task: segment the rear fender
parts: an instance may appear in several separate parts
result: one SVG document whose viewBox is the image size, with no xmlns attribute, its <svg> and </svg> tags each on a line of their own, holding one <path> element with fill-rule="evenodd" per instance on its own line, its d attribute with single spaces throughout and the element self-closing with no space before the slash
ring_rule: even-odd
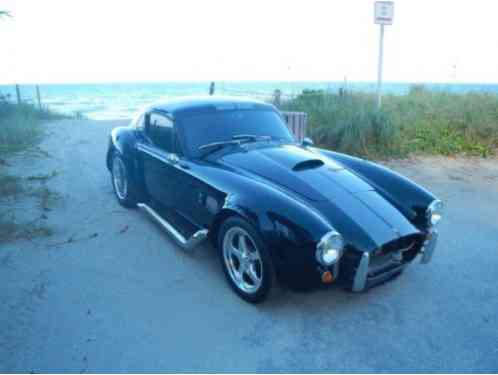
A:
<svg viewBox="0 0 498 375">
<path fill-rule="evenodd" d="M 129 127 L 120 127 L 112 129 L 109 139 L 109 143 L 106 160 L 107 167 L 110 171 L 111 167 L 112 156 L 117 153 L 122 157 L 128 174 L 137 187 L 143 189 L 143 179 L 139 169 L 139 166 L 137 161 L 136 138 L 134 130 Z"/>
</svg>

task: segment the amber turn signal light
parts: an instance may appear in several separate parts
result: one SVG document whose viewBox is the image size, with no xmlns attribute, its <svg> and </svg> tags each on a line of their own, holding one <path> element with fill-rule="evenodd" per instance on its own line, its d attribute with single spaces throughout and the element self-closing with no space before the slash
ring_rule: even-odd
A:
<svg viewBox="0 0 498 375">
<path fill-rule="evenodd" d="M 331 272 L 330 271 L 326 271 L 321 275 L 321 279 L 323 283 L 332 283 L 334 280 L 334 278 Z"/>
</svg>

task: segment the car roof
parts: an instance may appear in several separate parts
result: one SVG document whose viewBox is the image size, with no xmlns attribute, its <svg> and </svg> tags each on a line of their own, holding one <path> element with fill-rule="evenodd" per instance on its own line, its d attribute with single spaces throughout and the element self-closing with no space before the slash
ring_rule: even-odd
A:
<svg viewBox="0 0 498 375">
<path fill-rule="evenodd" d="M 231 109 L 257 107 L 261 108 L 274 109 L 273 105 L 257 100 L 249 98 L 224 96 L 185 96 L 157 103 L 149 107 L 148 110 L 154 110 L 168 113 L 173 116 L 190 112 L 205 111 L 223 109 Z"/>
</svg>

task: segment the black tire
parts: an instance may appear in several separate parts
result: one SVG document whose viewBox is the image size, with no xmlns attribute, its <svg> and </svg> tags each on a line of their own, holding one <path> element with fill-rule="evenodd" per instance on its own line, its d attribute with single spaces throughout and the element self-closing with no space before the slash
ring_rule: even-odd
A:
<svg viewBox="0 0 498 375">
<path fill-rule="evenodd" d="M 264 301 L 275 286 L 275 273 L 271 257 L 259 233 L 248 222 L 241 218 L 236 216 L 231 216 L 223 222 L 219 229 L 218 242 L 217 244 L 219 256 L 225 277 L 233 290 L 243 299 L 251 303 L 259 303 Z M 255 262 L 260 262 L 257 266 L 261 280 L 260 285 L 256 290 L 249 293 L 241 289 L 236 283 L 230 274 L 229 266 L 225 260 L 224 247 L 225 238 L 233 228 L 241 228 L 245 233 L 249 235 L 253 245 L 250 246 L 254 252 L 254 245 L 259 255 L 259 259 Z"/>
<path fill-rule="evenodd" d="M 137 190 L 131 178 L 130 178 L 128 169 L 125 162 L 120 154 L 116 152 L 114 152 L 111 158 L 110 166 L 111 176 L 111 181 L 113 188 L 115 196 L 119 203 L 123 206 L 127 208 L 135 208 L 138 201 L 138 195 Z M 122 166 L 122 175 L 123 181 L 127 187 L 123 189 L 119 187 L 115 175 L 116 171 L 115 168 L 119 168 L 114 164 L 117 163 Z"/>
</svg>

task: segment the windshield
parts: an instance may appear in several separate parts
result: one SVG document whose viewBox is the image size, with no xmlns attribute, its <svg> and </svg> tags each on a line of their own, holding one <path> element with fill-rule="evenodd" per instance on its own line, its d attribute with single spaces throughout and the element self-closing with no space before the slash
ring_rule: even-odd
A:
<svg viewBox="0 0 498 375">
<path fill-rule="evenodd" d="M 215 142 L 231 141 L 233 136 L 242 135 L 269 136 L 273 139 L 286 142 L 295 142 L 287 127 L 279 114 L 272 110 L 260 109 L 238 109 L 236 110 L 224 110 L 207 113 L 197 114 L 185 117 L 181 120 L 184 138 L 188 152 L 191 156 L 196 157 L 201 156 L 202 152 L 198 147 Z"/>
</svg>

